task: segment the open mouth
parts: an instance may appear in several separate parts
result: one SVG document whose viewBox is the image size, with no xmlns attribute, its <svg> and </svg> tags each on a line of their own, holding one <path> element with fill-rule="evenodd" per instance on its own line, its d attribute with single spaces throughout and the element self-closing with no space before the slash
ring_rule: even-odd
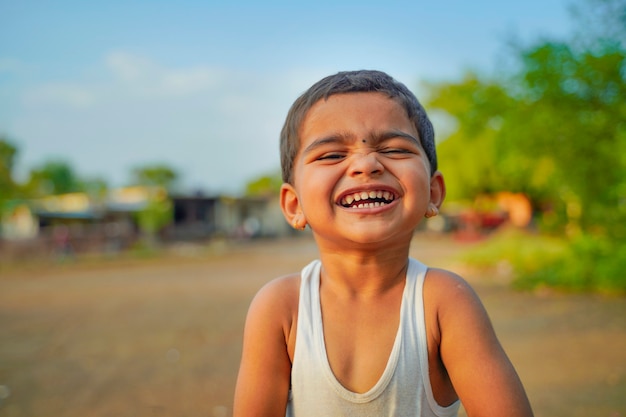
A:
<svg viewBox="0 0 626 417">
<path fill-rule="evenodd" d="M 371 208 L 383 206 L 390 203 L 396 199 L 395 195 L 389 191 L 377 190 L 370 191 L 362 191 L 349 194 L 342 197 L 340 201 L 340 205 L 347 208 Z"/>
</svg>

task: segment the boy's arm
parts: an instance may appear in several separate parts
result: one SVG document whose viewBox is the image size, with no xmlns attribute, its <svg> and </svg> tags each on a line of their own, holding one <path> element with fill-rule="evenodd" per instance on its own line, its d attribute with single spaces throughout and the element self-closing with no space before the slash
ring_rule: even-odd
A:
<svg viewBox="0 0 626 417">
<path fill-rule="evenodd" d="M 235 393 L 233 417 L 284 417 L 290 385 L 291 363 L 288 351 L 288 342 L 293 320 L 297 311 L 297 280 L 293 277 L 272 281 L 260 290 L 250 305 L 245 324 L 242 356 Z"/>
<path fill-rule="evenodd" d="M 497 338 L 487 313 L 477 295 L 465 281 L 449 273 L 436 271 L 441 279 L 440 294 L 437 313 L 440 329 L 440 355 L 456 391 L 469 417 L 479 416 L 484 417 L 533 417 L 531 407 L 519 377 Z"/>
</svg>

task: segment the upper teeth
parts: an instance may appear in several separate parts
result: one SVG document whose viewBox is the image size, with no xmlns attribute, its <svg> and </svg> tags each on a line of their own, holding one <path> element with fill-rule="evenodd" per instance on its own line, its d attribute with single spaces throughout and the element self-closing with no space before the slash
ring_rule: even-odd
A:
<svg viewBox="0 0 626 417">
<path fill-rule="evenodd" d="M 385 201 L 366 202 L 359 204 L 355 204 L 355 207 L 359 208 L 368 207 L 377 207 L 386 204 L 394 199 L 394 195 L 387 191 L 378 190 L 376 191 L 362 191 L 347 195 L 342 198 L 340 203 L 345 206 L 352 205 L 353 202 L 358 202 L 362 200 L 375 199 L 381 199 Z"/>
</svg>

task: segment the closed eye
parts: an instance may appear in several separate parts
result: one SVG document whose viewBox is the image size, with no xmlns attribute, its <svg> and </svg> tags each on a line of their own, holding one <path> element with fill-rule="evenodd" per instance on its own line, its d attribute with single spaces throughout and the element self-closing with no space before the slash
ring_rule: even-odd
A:
<svg viewBox="0 0 626 417">
<path fill-rule="evenodd" d="M 345 155 L 340 153 L 326 153 L 316 158 L 316 160 L 336 160 L 341 159 L 345 157 Z"/>
<path fill-rule="evenodd" d="M 384 148 L 386 149 L 381 149 L 379 152 L 383 154 L 387 154 L 391 155 L 396 154 L 413 154 L 414 152 L 408 149 L 396 148 Z"/>
</svg>

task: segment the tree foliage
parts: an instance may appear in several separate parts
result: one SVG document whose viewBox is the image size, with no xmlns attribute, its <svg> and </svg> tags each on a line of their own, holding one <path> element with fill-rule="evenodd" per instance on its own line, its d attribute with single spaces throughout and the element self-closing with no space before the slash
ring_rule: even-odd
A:
<svg viewBox="0 0 626 417">
<path fill-rule="evenodd" d="M 626 231 L 623 226 L 626 213 L 625 201 L 619 201 L 626 196 L 626 59 L 626 50 L 613 46 L 600 50 L 577 50 L 567 44 L 551 42 L 541 45 L 523 53 L 524 71 L 519 78 L 520 94 L 516 98 L 519 105 L 505 134 L 514 145 L 511 150 L 527 157 L 534 155 L 548 156 L 551 167 L 552 181 L 548 190 L 554 201 L 563 207 L 564 223 L 584 231 L 626 237 Z"/>
<path fill-rule="evenodd" d="M 9 199 L 15 197 L 18 191 L 18 187 L 13 178 L 13 172 L 17 150 L 16 146 L 9 142 L 7 139 L 0 137 L 0 201 Z"/>
<path fill-rule="evenodd" d="M 450 197 L 471 199 L 479 194 L 508 190 L 527 193 L 538 208 L 548 209 L 545 220 L 551 222 L 554 227 L 626 238 L 626 148 L 626 50 L 621 42 L 610 42 L 603 38 L 586 45 L 561 41 L 544 41 L 516 51 L 520 69 L 499 79 L 483 79 L 471 73 L 460 82 L 431 85 L 430 107 L 442 109 L 455 118 L 458 129 L 439 146 L 441 163 L 449 184 Z"/>
<path fill-rule="evenodd" d="M 48 195 L 55 195 L 83 191 L 79 177 L 73 168 L 68 162 L 60 160 L 50 160 L 37 167 L 31 169 L 28 180 L 25 186 L 26 194 L 31 197 L 42 197 Z"/>
<path fill-rule="evenodd" d="M 156 245 L 157 233 L 173 221 L 173 206 L 172 201 L 168 198 L 167 193 L 173 190 L 179 177 L 178 173 L 171 167 L 165 164 L 157 164 L 144 165 L 133 169 L 131 184 L 136 185 L 149 187 L 153 189 L 152 194 L 146 206 L 136 214 L 136 218 L 139 228 L 144 236 L 145 242 L 149 246 Z"/>
<path fill-rule="evenodd" d="M 143 209 L 136 213 L 136 217 L 139 228 L 148 240 L 154 243 L 155 236 L 160 230 L 172 222 L 173 216 L 173 205 L 171 200 L 167 198 L 167 194 L 156 192 L 150 199 L 147 204 Z"/>
<path fill-rule="evenodd" d="M 61 160 L 49 160 L 31 169 L 25 183 L 19 183 L 14 178 L 14 173 L 16 158 L 19 152 L 18 147 L 5 138 L 0 137 L 0 202 L 7 202 L 23 200 L 35 199 L 47 196 L 75 192 L 85 192 L 91 196 L 103 197 L 108 188 L 106 181 L 100 178 L 88 178 L 80 177 L 68 162 Z"/>
<path fill-rule="evenodd" d="M 585 22 L 570 40 L 544 40 L 515 50 L 516 70 L 491 78 L 470 74 L 458 82 L 430 85 L 431 95 L 427 106 L 447 112 L 456 122 L 456 131 L 439 145 L 440 163 L 448 184 L 449 196 L 454 199 L 472 199 L 481 194 L 502 191 L 524 192 L 529 196 L 540 216 L 540 224 L 570 238 L 569 249 L 557 260 L 553 259 L 533 271 L 526 271 L 529 282 L 553 285 L 571 285 L 580 289 L 611 288 L 626 290 L 626 280 L 623 275 L 626 258 L 623 243 L 626 239 L 626 24 L 626 3 L 622 0 L 589 0 L 577 9 Z M 592 13 L 581 13 L 587 7 Z"/>
<path fill-rule="evenodd" d="M 175 169 L 165 164 L 150 164 L 134 168 L 132 172 L 132 180 L 131 178 L 132 185 L 155 186 L 162 187 L 169 191 L 173 189 L 179 176 Z"/>
<path fill-rule="evenodd" d="M 515 191 L 516 184 L 506 184 L 506 177 L 501 174 L 498 162 L 499 150 L 498 133 L 509 109 L 512 105 L 512 100 L 501 86 L 496 83 L 482 80 L 475 74 L 469 73 L 461 82 L 430 85 L 431 97 L 428 107 L 442 109 L 455 119 L 458 129 L 439 145 L 439 158 L 448 185 L 448 199 L 472 199 L 479 194 L 496 192 L 504 189 Z"/>
<path fill-rule="evenodd" d="M 282 184 L 282 178 L 280 172 L 272 174 L 263 175 L 250 181 L 246 184 L 246 188 L 245 193 L 248 196 L 265 196 L 278 195 L 280 188 Z"/>
</svg>

